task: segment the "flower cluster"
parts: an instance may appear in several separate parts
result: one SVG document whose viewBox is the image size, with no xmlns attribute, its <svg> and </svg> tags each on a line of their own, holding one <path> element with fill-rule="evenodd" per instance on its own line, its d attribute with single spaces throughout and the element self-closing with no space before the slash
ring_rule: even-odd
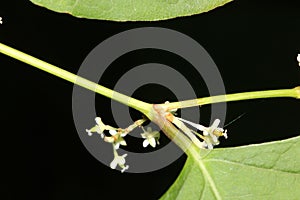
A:
<svg viewBox="0 0 300 200">
<path fill-rule="evenodd" d="M 86 129 L 86 131 L 90 137 L 94 133 L 98 133 L 105 142 L 112 143 L 113 147 L 114 154 L 114 158 L 110 165 L 111 169 L 115 169 L 118 164 L 122 170 L 121 172 L 123 172 L 129 168 L 129 164 L 125 166 L 125 157 L 128 155 L 126 154 L 119 156 L 116 150 L 119 149 L 120 145 L 126 146 L 127 144 L 123 137 L 129 132 L 128 129 L 118 129 L 108 125 L 105 125 L 102 121 L 100 117 L 95 117 L 96 125 L 90 129 Z M 105 130 L 109 132 L 111 136 L 106 136 L 104 133 Z"/>
<path fill-rule="evenodd" d="M 104 141 L 112 144 L 113 146 L 114 158 L 110 165 L 111 168 L 115 170 L 118 165 L 122 170 L 120 171 L 123 172 L 129 168 L 129 165 L 125 165 L 126 161 L 125 159 L 127 155 L 127 154 L 121 155 L 123 156 L 118 155 L 117 150 L 119 149 L 120 145 L 124 146 L 128 145 L 127 144 L 124 138 L 127 134 L 137 127 L 141 127 L 144 132 L 140 135 L 145 139 L 142 146 L 146 147 L 150 144 L 154 148 L 159 142 L 160 133 L 158 131 L 154 131 L 149 127 L 147 128 L 147 132 L 141 125 L 147 120 L 145 119 L 138 120 L 128 127 L 124 129 L 120 128 L 115 128 L 111 126 L 107 125 L 103 123 L 100 117 L 95 117 L 96 125 L 90 129 L 86 129 L 86 131 L 90 137 L 91 136 L 95 133 L 99 134 Z M 103 131 L 108 131 L 110 135 L 111 136 L 106 136 Z"/>
<path fill-rule="evenodd" d="M 126 146 L 127 144 L 124 138 L 129 132 L 138 127 L 142 128 L 143 132 L 139 135 L 144 139 L 143 143 L 143 147 L 151 146 L 154 148 L 159 145 L 160 133 L 159 131 L 153 131 L 151 127 L 149 127 L 145 130 L 141 125 L 147 120 L 145 119 L 138 120 L 131 125 L 124 129 L 120 128 L 115 128 L 111 126 L 107 125 L 103 123 L 100 117 L 95 117 L 96 125 L 90 129 L 85 129 L 89 136 L 91 136 L 95 133 L 99 134 L 104 141 L 112 144 L 113 147 L 114 157 L 113 161 L 110 163 L 110 167 L 115 170 L 118 165 L 121 168 L 121 172 L 123 172 L 129 168 L 129 165 L 125 165 L 126 161 L 127 154 L 122 155 L 120 156 L 117 151 L 121 145 Z M 227 140 L 227 131 L 220 127 L 220 120 L 216 119 L 210 127 L 206 127 L 175 116 L 176 108 L 174 110 L 164 113 L 167 120 L 168 120 L 178 127 L 182 132 L 186 134 L 193 143 L 198 147 L 204 149 L 213 149 L 214 146 L 219 144 L 219 137 L 224 136 Z M 184 125 L 187 124 L 193 127 L 202 132 L 202 135 Z M 104 131 L 106 131 L 111 135 L 109 136 L 105 135 Z M 200 142 L 199 138 L 202 140 Z"/>
</svg>

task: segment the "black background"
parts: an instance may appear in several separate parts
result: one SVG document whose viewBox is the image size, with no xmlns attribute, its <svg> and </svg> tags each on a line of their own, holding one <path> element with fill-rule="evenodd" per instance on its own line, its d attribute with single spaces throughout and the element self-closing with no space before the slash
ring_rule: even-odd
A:
<svg viewBox="0 0 300 200">
<path fill-rule="evenodd" d="M 13 47 L 70 71 L 76 73 L 87 54 L 102 41 L 117 33 L 133 28 L 148 26 L 169 28 L 182 32 L 199 42 L 209 53 L 219 68 L 224 81 L 227 93 L 257 90 L 291 88 L 299 85 L 300 70 L 295 57 L 300 51 L 300 4 L 295 1 L 280 1 L 239 0 L 205 14 L 157 22 L 145 22 L 125 23 L 80 19 L 64 14 L 59 14 L 34 5 L 27 1 L 8 1 L 0 3 L 0 15 L 3 19 L 3 23 L 0 27 L 0 42 Z M 90 155 L 81 142 L 75 129 L 72 117 L 72 84 L 6 56 L 0 54 L 2 101 L 2 118 L 1 144 L 3 156 L 1 157 L 3 190 L 4 199 L 104 199 L 108 198 L 115 199 L 158 199 L 175 180 L 185 162 L 185 155 L 168 167 L 155 172 L 142 174 L 122 174 L 103 165 Z M 226 124 L 243 113 L 248 113 L 228 127 L 229 139 L 222 142 L 221 147 L 235 146 L 287 138 L 299 135 L 299 102 L 293 99 L 273 99 L 228 103 Z M 153 51 L 139 51 L 129 55 L 125 55 L 110 66 L 113 70 L 106 72 L 105 77 L 101 84 L 110 87 L 116 82 L 114 74 L 126 66 L 156 61 L 176 67 L 184 65 L 176 56 Z M 151 85 L 137 95 L 149 101 L 162 101 L 171 96 L 165 96 L 166 89 Z M 110 101 L 97 95 L 97 110 L 102 117 L 107 116 L 106 123 L 114 125 L 110 115 L 105 109 L 101 111 L 101 107 Z M 209 106 L 203 108 L 203 120 L 206 124 L 209 119 Z M 190 72 L 193 85 L 200 79 Z M 205 90 L 199 92 L 199 97 L 207 95 Z"/>
</svg>

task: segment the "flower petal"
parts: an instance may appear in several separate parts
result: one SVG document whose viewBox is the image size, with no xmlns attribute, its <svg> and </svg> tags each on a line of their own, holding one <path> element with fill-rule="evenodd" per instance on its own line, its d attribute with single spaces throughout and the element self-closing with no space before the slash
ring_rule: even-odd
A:
<svg viewBox="0 0 300 200">
<path fill-rule="evenodd" d="M 126 165 L 126 166 L 122 168 L 121 173 L 122 173 L 129 168 L 129 165 Z"/>
<path fill-rule="evenodd" d="M 116 143 L 114 146 L 114 147 L 116 150 L 119 149 L 120 143 Z"/>
<path fill-rule="evenodd" d="M 117 134 L 117 131 L 115 130 L 109 130 L 109 132 L 112 136 Z"/>
<path fill-rule="evenodd" d="M 115 169 L 117 165 L 118 164 L 116 159 L 114 159 L 110 164 L 111 169 Z"/>
<path fill-rule="evenodd" d="M 120 156 L 119 156 L 116 158 L 119 165 L 124 165 L 126 161 L 124 160 L 126 159 Z"/>
<path fill-rule="evenodd" d="M 127 146 L 127 144 L 125 140 L 120 140 L 119 143 L 120 144 L 123 146 Z"/>
<path fill-rule="evenodd" d="M 122 133 L 120 134 L 122 138 L 123 137 L 124 137 L 128 134 L 126 133 Z"/>
<path fill-rule="evenodd" d="M 89 130 L 87 128 L 86 131 L 88 134 L 88 136 L 92 136 L 93 133 Z"/>
<path fill-rule="evenodd" d="M 95 120 L 98 125 L 102 125 L 103 123 L 100 117 L 96 117 Z"/>
<path fill-rule="evenodd" d="M 145 132 L 151 133 L 152 132 L 152 128 L 151 127 L 147 127 L 147 131 Z"/>
<path fill-rule="evenodd" d="M 152 133 L 153 137 L 158 138 L 160 138 L 160 132 L 159 131 L 155 131 L 153 132 Z"/>
<path fill-rule="evenodd" d="M 96 126 L 95 126 L 90 129 L 86 129 L 86 133 L 87 131 L 89 136 L 90 136 L 95 132 L 100 133 L 98 134 L 102 133 L 101 130 L 97 124 Z"/>
<path fill-rule="evenodd" d="M 115 140 L 115 138 L 113 137 L 104 137 L 104 141 L 106 142 L 113 143 Z"/>
<path fill-rule="evenodd" d="M 155 138 L 151 138 L 147 140 L 149 141 L 149 142 L 152 147 L 155 148 L 156 144 Z"/>
<path fill-rule="evenodd" d="M 149 144 L 149 142 L 146 138 L 143 142 L 143 146 L 144 148 L 148 146 Z"/>
<path fill-rule="evenodd" d="M 159 140 L 160 139 L 156 138 L 156 142 L 159 146 L 160 142 L 159 144 Z"/>
<path fill-rule="evenodd" d="M 212 148 L 213 150 L 213 146 L 210 142 L 208 143 L 207 144 L 207 148 L 211 150 Z"/>
<path fill-rule="evenodd" d="M 217 129 L 220 123 L 220 120 L 219 119 L 215 119 L 212 125 L 210 126 L 209 131 L 210 135 L 211 133 L 212 135 L 215 130 L 216 129 Z"/>
</svg>

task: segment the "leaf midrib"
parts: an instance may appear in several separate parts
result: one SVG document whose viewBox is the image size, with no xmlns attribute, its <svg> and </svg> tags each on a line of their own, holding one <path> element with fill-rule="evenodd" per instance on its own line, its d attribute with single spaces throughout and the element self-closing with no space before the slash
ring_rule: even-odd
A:
<svg viewBox="0 0 300 200">
<path fill-rule="evenodd" d="M 208 182 L 217 200 L 221 200 L 222 199 L 219 192 L 213 179 L 210 175 L 210 174 L 207 170 L 203 162 L 201 161 L 203 160 L 198 159 L 196 162 L 200 168 L 202 172 L 204 177 L 205 177 L 205 181 L 209 181 Z"/>
<path fill-rule="evenodd" d="M 206 168 L 206 167 L 202 159 L 199 155 L 199 154 L 195 149 L 191 148 L 189 152 L 196 163 L 199 167 L 205 179 L 209 184 L 209 185 L 211 188 L 213 193 L 217 200 L 222 200 L 222 198 L 219 192 L 213 179 L 210 175 L 210 174 Z"/>
</svg>

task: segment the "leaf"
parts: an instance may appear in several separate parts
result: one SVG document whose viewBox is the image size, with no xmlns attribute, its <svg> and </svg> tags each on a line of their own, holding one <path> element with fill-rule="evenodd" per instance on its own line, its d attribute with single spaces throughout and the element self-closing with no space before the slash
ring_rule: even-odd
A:
<svg viewBox="0 0 300 200">
<path fill-rule="evenodd" d="M 232 200 L 243 199 L 298 199 L 300 196 L 300 137 L 296 137 L 290 139 L 267 143 L 231 148 L 215 149 L 211 151 L 202 152 L 202 159 L 198 153 L 198 159 L 189 156 L 183 169 L 176 181 L 167 192 L 162 196 L 161 200 L 168 199 L 184 200 L 205 199 L 228 199 Z"/>
<path fill-rule="evenodd" d="M 77 17 L 80 17 L 92 19 L 110 20 L 117 21 L 154 21 L 168 19 L 183 16 L 188 16 L 209 11 L 223 5 L 233 0 L 30 0 L 31 2 L 57 12 L 68 13 Z"/>
</svg>

